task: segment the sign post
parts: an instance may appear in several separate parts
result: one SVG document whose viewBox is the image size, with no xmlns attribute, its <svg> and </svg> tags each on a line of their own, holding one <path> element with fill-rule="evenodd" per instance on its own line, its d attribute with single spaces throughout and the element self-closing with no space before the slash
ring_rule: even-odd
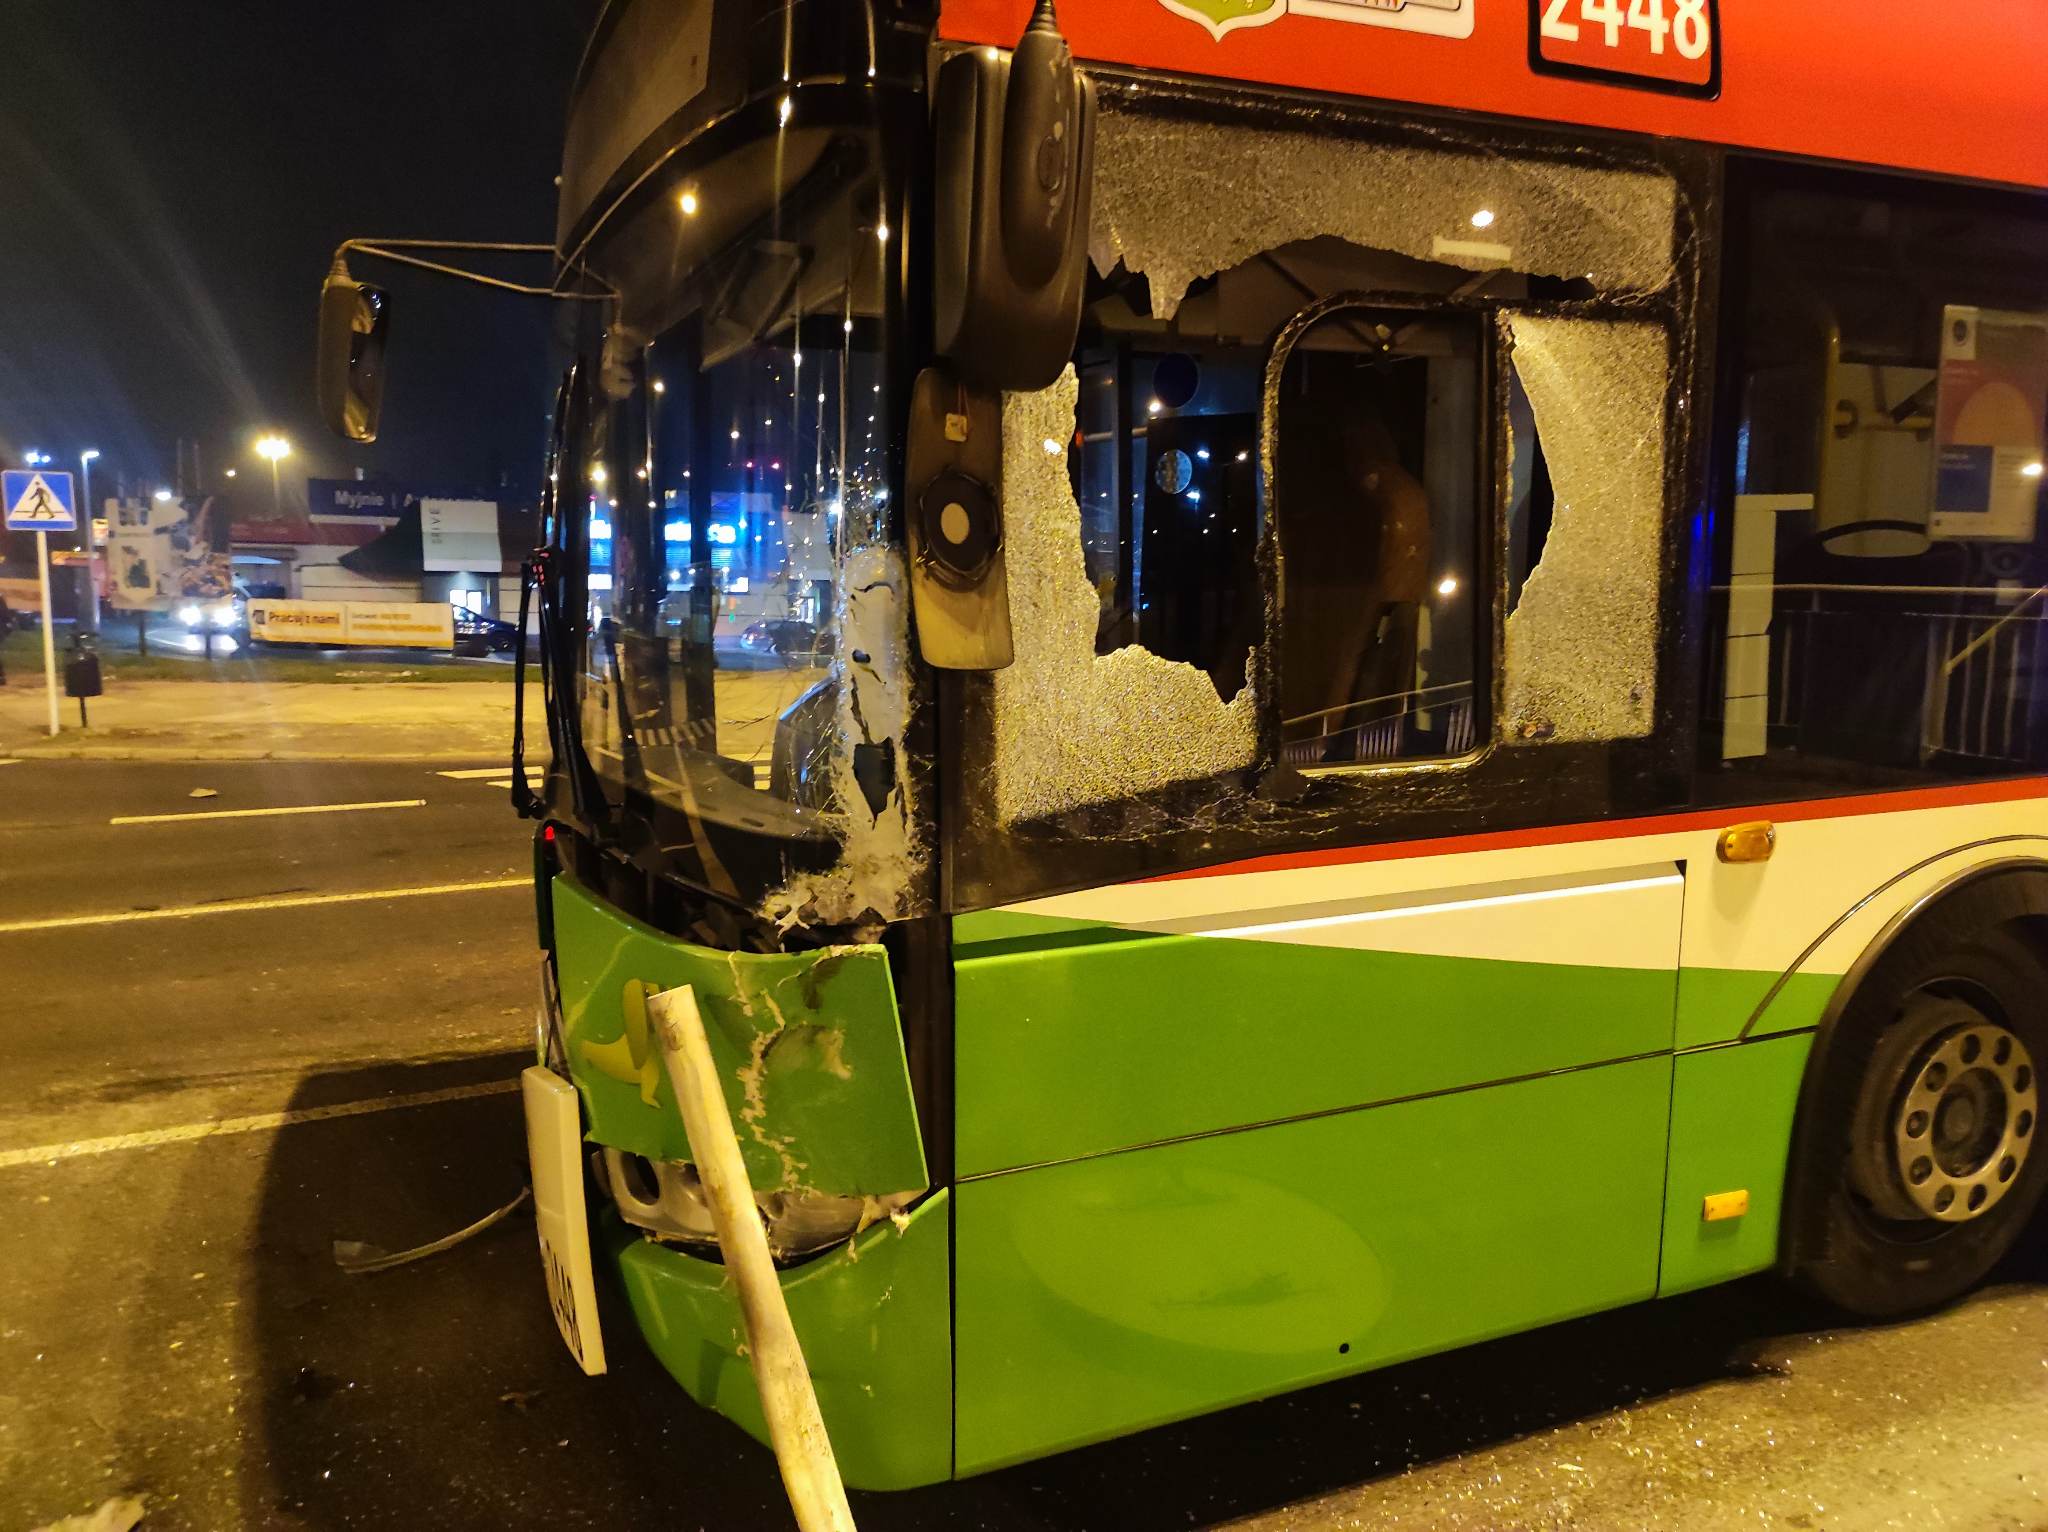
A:
<svg viewBox="0 0 2048 1532">
<path fill-rule="evenodd" d="M 9 470 L 0 475 L 0 502 L 4 502 L 4 525 L 8 531 L 30 530 L 36 532 L 39 594 L 42 619 L 42 645 L 48 704 L 48 730 L 53 737 L 60 732 L 49 564 L 48 533 L 75 531 L 78 523 L 70 472 Z"/>
</svg>

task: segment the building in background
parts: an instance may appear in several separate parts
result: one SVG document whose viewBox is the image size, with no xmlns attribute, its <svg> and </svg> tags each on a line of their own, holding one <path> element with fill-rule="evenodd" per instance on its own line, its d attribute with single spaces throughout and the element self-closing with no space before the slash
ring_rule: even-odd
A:
<svg viewBox="0 0 2048 1532">
<path fill-rule="evenodd" d="M 517 610 L 520 561 L 535 542 L 536 513 L 496 500 L 425 492 L 416 487 L 379 481 L 307 479 L 307 516 L 237 521 L 234 528 L 237 564 L 267 560 L 267 567 L 244 577 L 281 587 L 277 594 L 313 601 L 449 602 L 485 616 L 509 615 Z"/>
</svg>

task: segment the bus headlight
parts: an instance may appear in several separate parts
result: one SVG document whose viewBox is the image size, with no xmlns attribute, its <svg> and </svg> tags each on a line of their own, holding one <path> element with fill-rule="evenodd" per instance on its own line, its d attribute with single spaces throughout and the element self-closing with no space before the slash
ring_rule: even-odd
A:
<svg viewBox="0 0 2048 1532">
<path fill-rule="evenodd" d="M 204 615 L 200 606 L 189 604 L 178 608 L 176 618 L 182 625 L 197 628 L 204 623 Z"/>
</svg>

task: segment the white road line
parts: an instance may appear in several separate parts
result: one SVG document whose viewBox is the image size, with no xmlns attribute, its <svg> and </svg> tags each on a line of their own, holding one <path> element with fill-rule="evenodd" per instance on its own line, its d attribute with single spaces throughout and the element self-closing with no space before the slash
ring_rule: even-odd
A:
<svg viewBox="0 0 2048 1532">
<path fill-rule="evenodd" d="M 166 823 L 248 817 L 260 817 L 422 807 L 427 803 L 424 799 L 367 802 L 188 812 L 165 814 L 113 817 L 107 822 L 113 826 Z"/>
<path fill-rule="evenodd" d="M 272 1130 L 308 1123 L 510 1093 L 521 1089 L 518 1079 L 510 1079 L 357 1101 L 321 1107 L 265 1113 L 110 1136 L 0 1151 L 0 1169 L 235 1134 Z"/>
<path fill-rule="evenodd" d="M 468 780 L 510 775 L 513 769 L 510 765 L 494 766 L 495 767 L 436 771 L 434 775 L 455 780 Z"/>
<path fill-rule="evenodd" d="M 532 877 L 522 877 L 388 889 L 324 894 L 296 895 L 149 910 L 139 910 L 0 922 L 0 934 L 280 909 L 355 902 L 368 902 L 529 886 Z"/>
</svg>

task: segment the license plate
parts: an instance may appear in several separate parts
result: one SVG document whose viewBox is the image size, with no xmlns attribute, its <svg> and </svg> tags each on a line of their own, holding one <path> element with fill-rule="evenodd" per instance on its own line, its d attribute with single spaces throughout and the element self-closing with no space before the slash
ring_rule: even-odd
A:
<svg viewBox="0 0 2048 1532">
<path fill-rule="evenodd" d="M 522 1071 L 521 1084 L 540 1252 L 550 1304 L 563 1340 L 586 1375 L 603 1374 L 606 1364 L 597 1308 L 584 1188 L 582 1132 L 578 1096 L 573 1086 L 553 1071 L 537 1064 Z"/>
</svg>

